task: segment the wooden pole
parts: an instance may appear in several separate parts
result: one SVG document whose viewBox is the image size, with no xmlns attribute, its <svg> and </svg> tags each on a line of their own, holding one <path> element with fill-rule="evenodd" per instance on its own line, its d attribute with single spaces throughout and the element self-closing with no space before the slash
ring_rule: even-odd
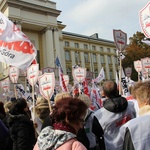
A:
<svg viewBox="0 0 150 150">
<path fill-rule="evenodd" d="M 122 95 L 122 87 L 121 83 L 122 73 L 122 61 L 121 48 L 121 43 L 120 45 L 120 51 L 119 55 L 120 59 L 120 66 L 119 79 L 119 95 Z"/>
<path fill-rule="evenodd" d="M 47 98 L 48 96 L 47 100 L 49 105 L 49 109 L 51 113 L 52 111 L 51 102 L 50 101 L 50 97 L 47 89 Z"/>
<path fill-rule="evenodd" d="M 32 94 L 33 106 L 33 115 L 32 118 L 34 122 L 35 119 L 35 106 L 34 93 L 34 84 L 32 86 Z M 34 81 L 32 82 L 34 83 Z"/>
</svg>

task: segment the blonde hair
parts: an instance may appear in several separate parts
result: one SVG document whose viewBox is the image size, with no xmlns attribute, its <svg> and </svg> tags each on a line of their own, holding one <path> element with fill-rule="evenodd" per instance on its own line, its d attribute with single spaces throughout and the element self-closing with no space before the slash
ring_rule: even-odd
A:
<svg viewBox="0 0 150 150">
<path fill-rule="evenodd" d="M 149 106 L 150 104 L 150 81 L 146 81 L 144 82 L 139 82 L 135 85 L 134 90 L 134 94 L 135 98 L 139 100 L 141 103 L 145 103 L 145 100 Z"/>
<path fill-rule="evenodd" d="M 56 95 L 54 99 L 54 103 L 56 104 L 58 100 L 62 100 L 60 99 L 70 97 L 72 96 L 67 92 L 63 92 L 56 94 Z"/>
<path fill-rule="evenodd" d="M 91 104 L 91 101 L 89 96 L 85 94 L 81 94 L 81 96 L 80 94 L 78 98 L 84 102 L 87 106 L 89 108 Z"/>
<path fill-rule="evenodd" d="M 6 113 L 8 113 L 12 105 L 12 102 L 10 100 L 8 103 L 7 101 L 4 105 L 4 109 Z"/>
</svg>

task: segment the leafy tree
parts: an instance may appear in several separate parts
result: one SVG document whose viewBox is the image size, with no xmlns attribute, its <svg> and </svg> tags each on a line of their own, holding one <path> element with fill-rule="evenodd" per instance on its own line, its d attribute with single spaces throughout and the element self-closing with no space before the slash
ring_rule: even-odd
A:
<svg viewBox="0 0 150 150">
<path fill-rule="evenodd" d="M 138 77 L 138 75 L 134 68 L 134 61 L 138 60 L 142 60 L 141 59 L 146 57 L 150 57 L 150 46 L 149 46 L 141 41 L 145 38 L 145 37 L 143 33 L 139 32 L 135 32 L 137 33 L 133 35 L 134 36 L 129 38 L 130 42 L 128 46 L 127 46 L 125 51 L 124 54 L 126 57 L 123 59 L 122 64 L 123 68 L 130 67 L 132 67 L 132 72 L 131 79 L 135 81 L 137 81 Z"/>
</svg>

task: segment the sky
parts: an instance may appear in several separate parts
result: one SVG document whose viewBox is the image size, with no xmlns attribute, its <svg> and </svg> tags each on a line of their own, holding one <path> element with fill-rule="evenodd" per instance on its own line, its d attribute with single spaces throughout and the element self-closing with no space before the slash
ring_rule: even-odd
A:
<svg viewBox="0 0 150 150">
<path fill-rule="evenodd" d="M 58 21 L 62 21 L 62 24 L 66 25 L 65 29 L 62 30 L 64 31 L 89 36 L 93 35 L 94 33 L 98 33 L 99 38 L 105 39 L 109 40 L 114 41 L 113 34 L 113 30 L 121 30 L 127 34 L 127 38 L 129 42 L 129 37 L 131 37 L 138 31 L 142 32 L 140 25 L 139 18 L 139 11 L 144 8 L 149 1 L 150 0 L 52 0 L 57 3 L 56 4 L 56 9 L 57 9 L 62 11 L 59 17 L 58 16 Z"/>
</svg>

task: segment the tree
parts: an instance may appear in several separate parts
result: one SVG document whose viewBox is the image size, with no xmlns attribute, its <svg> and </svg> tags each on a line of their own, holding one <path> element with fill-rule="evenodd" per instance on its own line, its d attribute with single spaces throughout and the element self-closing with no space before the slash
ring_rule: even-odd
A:
<svg viewBox="0 0 150 150">
<path fill-rule="evenodd" d="M 137 81 L 138 77 L 138 75 L 134 68 L 134 61 L 138 60 L 142 60 L 141 59 L 146 57 L 150 57 L 150 46 L 149 46 L 141 41 L 145 38 L 145 37 L 143 33 L 139 32 L 135 32 L 137 33 L 133 35 L 134 36 L 129 38 L 130 42 L 126 49 L 124 53 L 125 57 L 122 62 L 122 64 L 123 68 L 130 67 L 132 67 L 132 74 L 131 76 L 132 80 Z"/>
</svg>

